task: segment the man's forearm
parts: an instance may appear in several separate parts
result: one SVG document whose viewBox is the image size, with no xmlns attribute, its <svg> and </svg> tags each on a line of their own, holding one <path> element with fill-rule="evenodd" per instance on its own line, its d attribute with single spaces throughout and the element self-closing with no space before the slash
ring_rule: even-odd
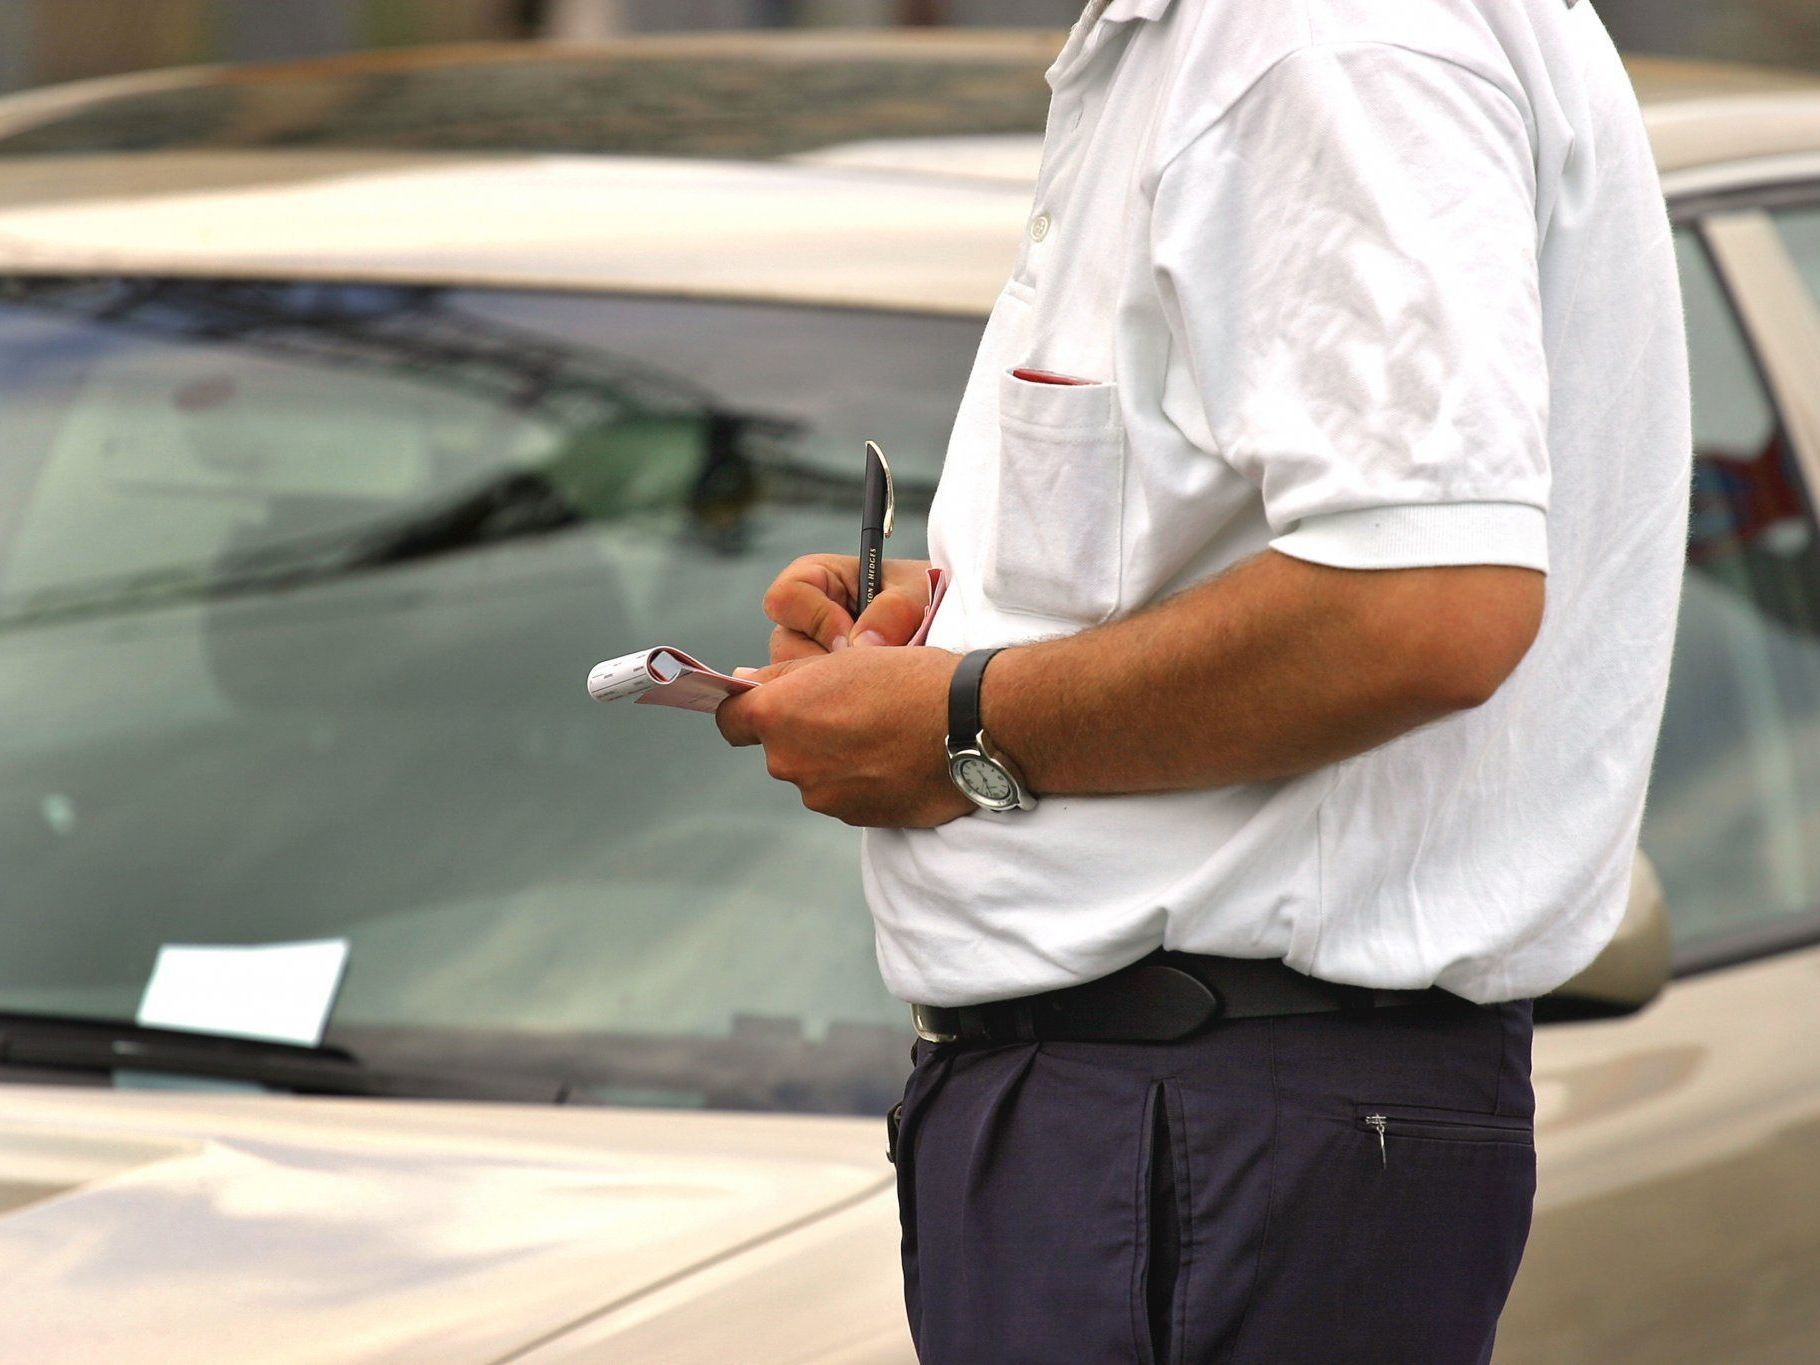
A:
<svg viewBox="0 0 1820 1365">
<path fill-rule="evenodd" d="M 1126 793 L 1214 787 L 1295 775 L 1353 756 L 1419 726 L 1486 701 L 1523 656 L 1541 620 L 1544 576 L 1531 570 L 1493 566 L 1364 571 L 1332 569 L 1268 552 L 1144 612 L 1070 637 L 1009 649 L 992 663 L 982 693 L 982 718 L 992 740 L 1016 761 L 1037 793 Z"/>
</svg>

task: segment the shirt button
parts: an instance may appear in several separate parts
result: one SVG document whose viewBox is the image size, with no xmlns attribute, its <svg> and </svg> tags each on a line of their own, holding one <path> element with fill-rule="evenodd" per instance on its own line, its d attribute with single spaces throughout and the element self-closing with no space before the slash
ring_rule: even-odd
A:
<svg viewBox="0 0 1820 1365">
<path fill-rule="evenodd" d="M 1040 243 L 1048 234 L 1051 224 L 1051 218 L 1045 213 L 1040 213 L 1031 221 L 1029 230 L 1031 239 Z"/>
</svg>

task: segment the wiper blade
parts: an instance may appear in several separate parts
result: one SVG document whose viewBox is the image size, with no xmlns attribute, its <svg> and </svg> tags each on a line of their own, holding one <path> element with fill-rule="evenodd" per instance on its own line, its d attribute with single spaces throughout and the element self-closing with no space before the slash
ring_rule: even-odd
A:
<svg viewBox="0 0 1820 1365">
<path fill-rule="evenodd" d="M 0 629 L 18 629 L 97 615 L 150 610 L 181 603 L 224 600 L 256 593 L 285 591 L 478 547 L 559 531 L 581 523 L 582 517 L 544 477 L 531 473 L 512 473 L 467 492 L 445 504 L 354 532 L 302 539 L 246 550 L 208 566 L 182 566 L 30 593 L 0 612 Z"/>
<path fill-rule="evenodd" d="M 550 1103 L 565 1099 L 564 1086 L 544 1081 L 461 1073 L 407 1072 L 371 1068 L 346 1049 L 331 1045 L 310 1046 L 143 1026 L 123 1021 L 0 1012 L 0 1066 L 86 1072 L 145 1071 L 253 1083 L 293 1093 L 353 1096 L 487 1099 Z"/>
</svg>

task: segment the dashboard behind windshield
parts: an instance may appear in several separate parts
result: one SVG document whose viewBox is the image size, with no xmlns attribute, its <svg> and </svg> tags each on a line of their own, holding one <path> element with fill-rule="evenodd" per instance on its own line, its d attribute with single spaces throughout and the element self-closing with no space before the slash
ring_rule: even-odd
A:
<svg viewBox="0 0 1820 1365">
<path fill-rule="evenodd" d="M 590 664 L 642 644 L 671 643 L 723 667 L 762 661 L 768 629 L 757 604 L 773 573 L 793 556 L 854 541 L 863 440 L 881 441 L 900 480 L 894 554 L 921 555 L 923 519 L 980 326 L 976 320 L 734 303 L 529 292 L 205 281 L 16 279 L 0 289 L 0 795 L 0 1010 L 132 1020 L 160 945 L 347 938 L 351 952 L 325 1040 L 372 1058 L 550 1075 L 577 1101 L 870 1112 L 896 1097 L 906 1065 L 907 1012 L 880 987 L 852 829 L 807 813 L 751 753 L 728 751 L 706 718 L 657 708 L 601 708 L 582 687 Z"/>
</svg>

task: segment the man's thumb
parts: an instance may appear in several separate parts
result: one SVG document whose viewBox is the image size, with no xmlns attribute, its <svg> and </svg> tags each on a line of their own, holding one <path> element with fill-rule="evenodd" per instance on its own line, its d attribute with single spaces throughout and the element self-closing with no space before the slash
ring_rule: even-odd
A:
<svg viewBox="0 0 1820 1365">
<path fill-rule="evenodd" d="M 887 591 L 880 594 L 855 622 L 850 638 L 852 645 L 904 645 L 912 638 L 921 625 L 927 604 L 902 591 Z"/>
</svg>

